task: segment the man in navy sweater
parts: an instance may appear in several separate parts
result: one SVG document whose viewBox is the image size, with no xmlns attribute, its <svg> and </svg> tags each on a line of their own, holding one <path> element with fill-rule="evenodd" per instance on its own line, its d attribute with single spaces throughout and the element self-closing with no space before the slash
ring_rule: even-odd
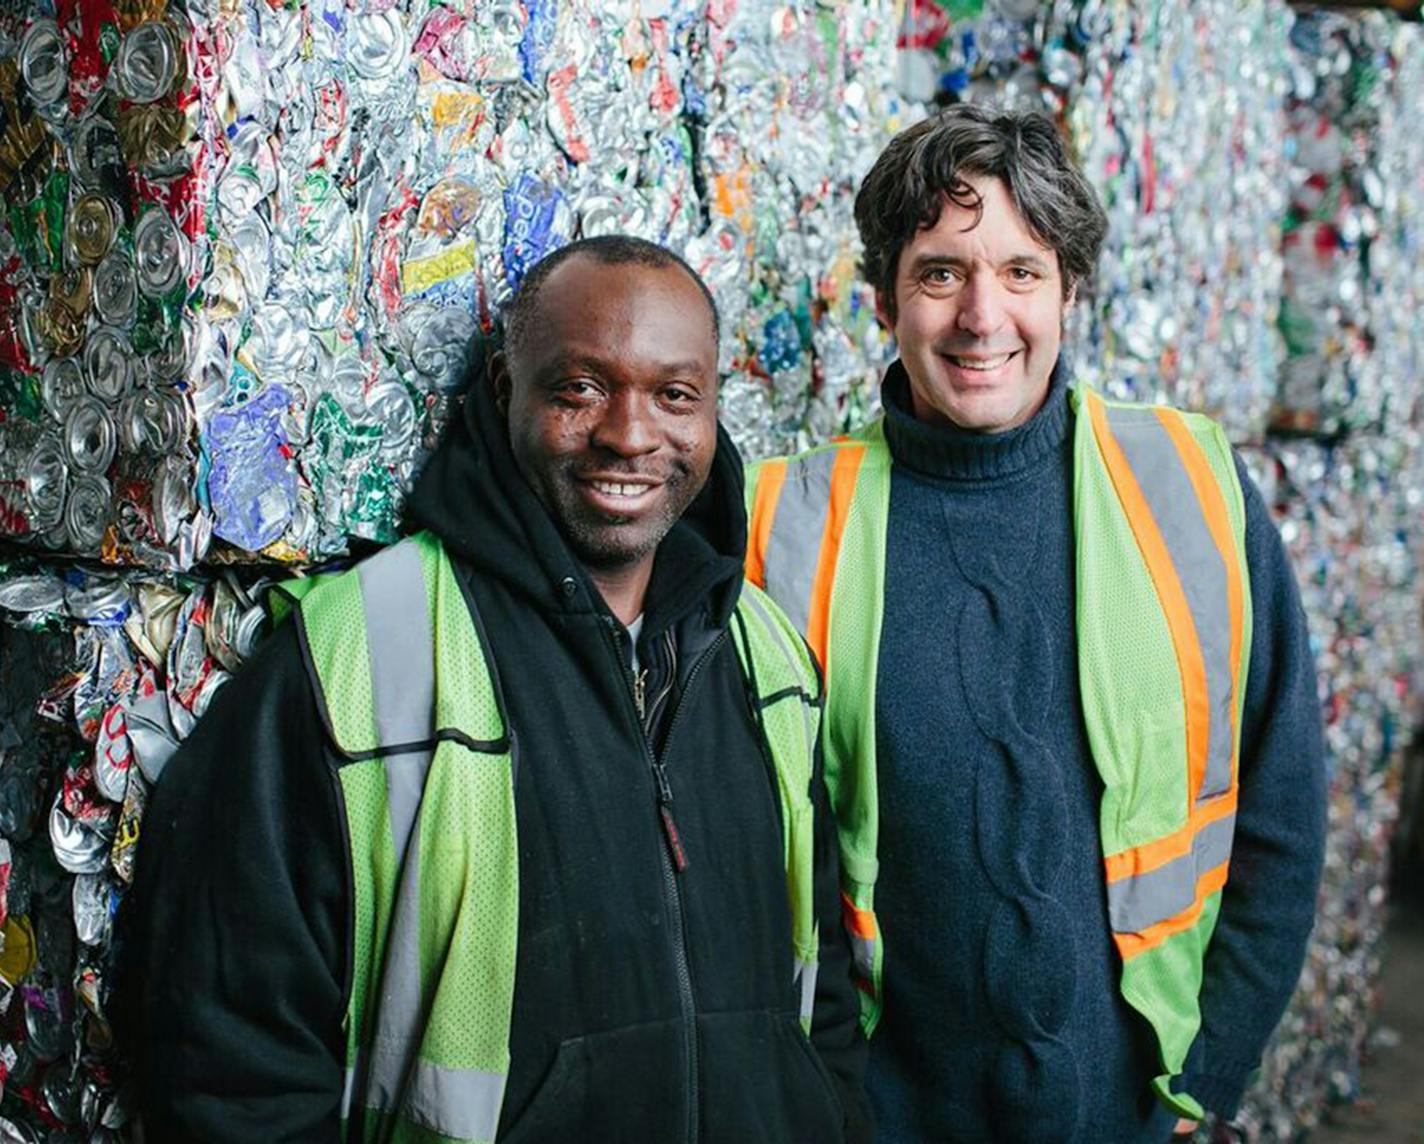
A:
<svg viewBox="0 0 1424 1144">
<path fill-rule="evenodd" d="M 845 441 L 752 468 L 749 572 L 802 624 L 827 673 L 827 777 L 840 820 L 845 914 L 863 979 L 863 1022 L 873 1034 L 868 1082 L 883 1141 L 1159 1142 L 1190 1131 L 1205 1109 L 1231 1118 L 1298 978 L 1311 923 L 1323 852 L 1326 790 L 1315 676 L 1296 585 L 1268 509 L 1218 429 L 1203 417 L 1107 402 L 1074 383 L 1060 343 L 1065 315 L 1094 267 L 1107 226 L 1100 205 L 1047 118 L 959 105 L 905 131 L 889 145 L 865 180 L 855 205 L 868 275 L 901 355 L 883 379 L 883 417 Z"/>
</svg>

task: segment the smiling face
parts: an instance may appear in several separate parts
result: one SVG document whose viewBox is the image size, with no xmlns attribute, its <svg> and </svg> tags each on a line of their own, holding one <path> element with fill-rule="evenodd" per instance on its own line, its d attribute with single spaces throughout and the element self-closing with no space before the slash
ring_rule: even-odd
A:
<svg viewBox="0 0 1424 1144">
<path fill-rule="evenodd" d="M 1028 231 L 1000 179 L 969 177 L 965 180 L 982 199 L 982 216 L 947 199 L 935 224 L 919 231 L 901 251 L 895 277 L 894 320 L 881 299 L 880 318 L 892 328 L 910 381 L 915 417 L 984 433 L 1004 432 L 1027 421 L 1042 406 L 1059 350 L 1063 320 L 1073 297 L 1065 297 L 1057 254 Z"/>
<path fill-rule="evenodd" d="M 629 262 L 608 263 L 577 253 L 553 271 L 540 287 L 528 334 L 491 364 L 498 404 L 507 411 L 511 447 L 518 468 L 582 563 L 596 571 L 622 571 L 650 565 L 658 544 L 705 484 L 716 448 L 717 345 L 707 300 L 682 268 Z"/>
</svg>

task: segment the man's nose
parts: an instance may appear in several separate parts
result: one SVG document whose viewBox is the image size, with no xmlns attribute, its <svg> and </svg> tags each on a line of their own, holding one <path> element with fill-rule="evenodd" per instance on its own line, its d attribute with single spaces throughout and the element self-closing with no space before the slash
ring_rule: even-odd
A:
<svg viewBox="0 0 1424 1144">
<path fill-rule="evenodd" d="M 637 391 L 621 390 L 611 395 L 595 428 L 593 438 L 595 444 L 621 456 L 632 457 L 656 451 L 659 438 L 656 423 L 656 416 L 650 399 Z"/>
<path fill-rule="evenodd" d="M 1001 287 L 990 274 L 974 273 L 966 281 L 961 291 L 956 323 L 961 330 L 981 338 L 989 336 L 998 330 L 1003 322 L 1005 313 Z"/>
</svg>

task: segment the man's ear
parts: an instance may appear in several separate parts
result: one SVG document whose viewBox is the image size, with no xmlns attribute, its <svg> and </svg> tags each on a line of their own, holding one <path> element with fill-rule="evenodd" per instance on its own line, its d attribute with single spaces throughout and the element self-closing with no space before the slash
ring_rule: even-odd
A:
<svg viewBox="0 0 1424 1144">
<path fill-rule="evenodd" d="M 887 299 L 883 291 L 878 288 L 875 291 L 875 316 L 880 323 L 887 331 L 894 332 L 893 301 Z"/>
<path fill-rule="evenodd" d="M 1063 307 L 1064 316 L 1066 317 L 1068 311 L 1072 308 L 1076 301 L 1077 297 L 1077 284 L 1075 281 L 1071 287 L 1070 287 L 1064 300 Z"/>
<path fill-rule="evenodd" d="M 495 404 L 500 413 L 507 418 L 512 387 L 507 352 L 500 350 L 491 355 L 488 371 L 488 379 L 492 389 Z"/>
</svg>

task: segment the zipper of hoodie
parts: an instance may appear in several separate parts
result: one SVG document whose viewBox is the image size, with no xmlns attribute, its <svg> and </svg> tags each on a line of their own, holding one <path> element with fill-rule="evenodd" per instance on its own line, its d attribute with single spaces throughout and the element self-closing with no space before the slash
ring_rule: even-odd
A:
<svg viewBox="0 0 1424 1144">
<path fill-rule="evenodd" d="M 654 753 L 643 719 L 643 688 L 645 673 L 635 673 L 626 662 L 616 637 L 610 630 L 608 636 L 618 663 L 622 666 L 636 714 L 642 751 L 654 783 L 655 798 L 666 845 L 659 846 L 665 898 L 676 921 L 672 934 L 673 953 L 680 1008 L 683 1019 L 687 1065 L 688 1118 L 685 1138 L 688 1144 L 697 1144 L 699 1123 L 699 1060 L 695 1003 L 688 950 L 687 917 L 678 875 L 688 864 L 672 812 L 672 790 L 663 764 Z M 701 669 L 727 637 L 724 629 L 693 664 L 663 741 L 668 744 Z M 657 698 L 662 701 L 670 689 L 670 685 Z"/>
<path fill-rule="evenodd" d="M 668 843 L 663 855 L 664 882 L 675 905 L 678 924 L 674 939 L 679 989 L 684 1009 L 689 1071 L 689 1119 L 686 1139 L 691 1144 L 697 1142 L 699 1122 L 699 1067 L 696 1016 L 689 958 L 686 910 L 677 875 L 686 869 L 687 861 L 672 815 L 672 793 L 664 763 L 654 755 L 645 733 L 643 738 L 658 791 L 659 811 L 663 820 Z M 664 753 L 670 744 L 703 667 L 725 641 L 728 632 L 724 629 L 692 665 L 663 739 Z"/>
</svg>

